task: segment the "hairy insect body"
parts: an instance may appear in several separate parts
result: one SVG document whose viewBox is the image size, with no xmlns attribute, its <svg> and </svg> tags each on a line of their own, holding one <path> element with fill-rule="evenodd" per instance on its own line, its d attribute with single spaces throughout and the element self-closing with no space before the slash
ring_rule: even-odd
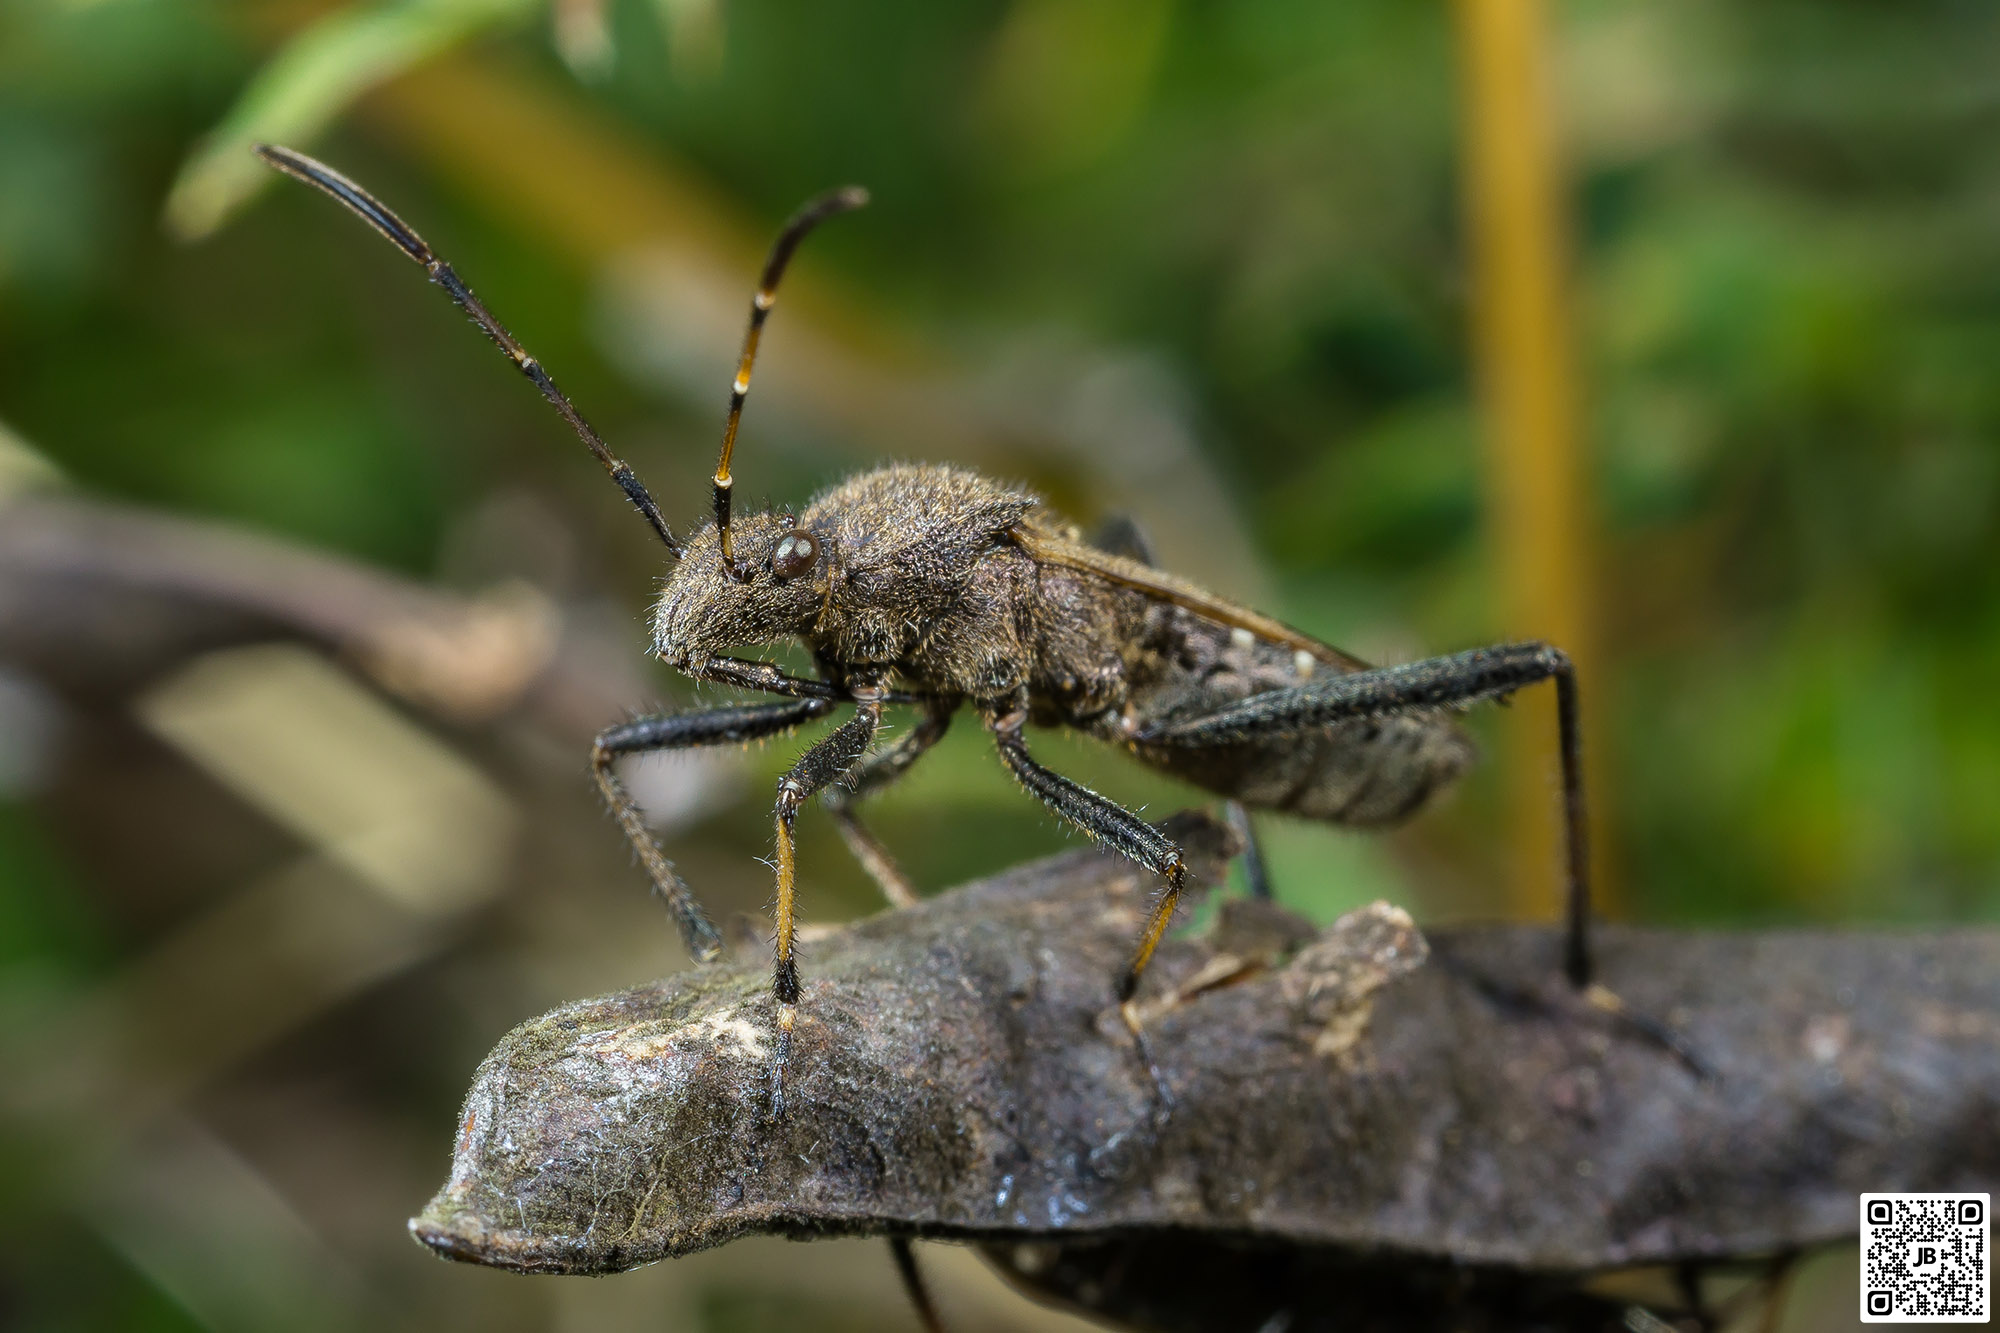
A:
<svg viewBox="0 0 2000 1333">
<path fill-rule="evenodd" d="M 822 666 L 843 677 L 897 678 L 922 692 L 958 698 L 990 698 L 1007 693 L 1028 675 L 1016 617 L 1021 559 L 1005 536 L 1037 502 L 1033 497 L 961 470 L 934 467 L 890 467 L 851 479 L 815 499 L 800 516 L 744 514 L 735 519 L 736 545 L 749 565 L 741 579 L 722 567 L 713 525 L 697 530 L 664 587 L 654 615 L 654 649 L 666 662 L 694 674 L 742 646 L 801 640 Z M 763 556 L 794 531 L 810 534 L 819 553 L 812 569 L 786 579 Z"/>
<path fill-rule="evenodd" d="M 655 650 L 666 662 L 696 673 L 735 648 L 798 638 L 829 673 L 939 698 L 965 700 L 991 715 L 1022 708 L 1036 725 L 1073 727 L 1123 748 L 1163 772 L 1256 807 L 1361 827 L 1398 823 L 1469 765 L 1473 750 L 1442 709 L 1333 722 L 1307 735 L 1251 738 L 1198 750 L 1135 740 L 1144 725 L 1206 715 L 1259 693 L 1298 687 L 1316 674 L 1349 668 L 1211 621 L 1094 573 L 1038 560 L 1019 540 L 1025 532 L 1062 543 L 1080 540 L 1072 527 L 1028 492 L 947 466 L 894 466 L 853 477 L 816 499 L 798 517 L 743 514 L 735 522 L 750 572 L 740 581 L 722 569 L 712 527 L 698 531 L 666 585 L 655 613 Z M 816 567 L 787 579 L 760 557 L 795 532 L 811 535 Z"/>
<path fill-rule="evenodd" d="M 1542 643 L 1504 644 L 1382 669 L 1149 565 L 1135 530 L 1093 545 L 1031 492 L 952 467 L 883 466 L 828 489 L 799 513 L 734 513 L 733 446 L 760 336 L 786 263 L 814 225 L 866 201 L 861 190 L 836 190 L 807 203 L 776 240 L 754 296 L 711 489 L 713 519 L 684 539 L 676 536 L 648 490 L 579 413 L 541 366 L 415 231 L 352 180 L 292 150 L 261 145 L 265 161 L 336 198 L 426 271 L 565 419 L 675 558 L 653 613 L 653 652 L 693 679 L 779 696 L 779 700 L 636 718 L 601 732 L 591 750 L 592 775 L 696 959 L 717 957 L 722 939 L 657 843 L 616 772 L 621 756 L 765 740 L 852 709 L 779 779 L 774 806 L 774 1104 L 782 1107 L 783 1073 L 803 994 L 795 948 L 795 817 L 818 796 L 893 902 L 913 896 L 886 851 L 857 820 L 852 806 L 905 774 L 969 704 L 1016 781 L 1060 817 L 1149 870 L 1160 885 L 1116 998 L 1128 1002 L 1174 914 L 1185 868 L 1179 847 L 1139 815 L 1036 763 L 1022 734 L 1028 723 L 1068 726 L 1118 746 L 1155 768 L 1252 806 L 1361 827 L 1403 820 L 1470 763 L 1471 748 L 1449 720 L 1455 710 L 1547 679 L 1556 682 L 1570 891 L 1565 967 L 1578 987 L 1589 981 L 1587 855 L 1574 671 L 1561 651 Z M 794 642 L 810 649 L 817 672 L 803 677 L 731 655 L 744 647 Z M 917 724 L 883 743 L 884 708 L 915 705 Z M 1135 1010 L 1125 1013 L 1144 1052 Z"/>
</svg>

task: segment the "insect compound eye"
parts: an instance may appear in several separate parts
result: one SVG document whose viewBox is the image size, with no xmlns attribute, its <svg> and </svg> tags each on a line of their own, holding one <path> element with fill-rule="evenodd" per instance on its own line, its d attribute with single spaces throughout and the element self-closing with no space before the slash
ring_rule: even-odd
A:
<svg viewBox="0 0 2000 1333">
<path fill-rule="evenodd" d="M 782 580 L 793 579 L 811 569 L 816 561 L 819 553 L 819 544 L 813 535 L 802 529 L 793 529 L 783 534 L 775 546 L 772 556 L 772 569 L 775 576 Z"/>
</svg>

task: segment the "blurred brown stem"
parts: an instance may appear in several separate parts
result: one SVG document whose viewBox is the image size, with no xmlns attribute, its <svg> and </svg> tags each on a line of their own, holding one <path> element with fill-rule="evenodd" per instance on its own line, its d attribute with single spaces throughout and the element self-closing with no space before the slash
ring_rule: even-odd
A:
<svg viewBox="0 0 2000 1333">
<path fill-rule="evenodd" d="M 474 597 L 457 596 L 328 554 L 227 526 L 76 499 L 31 496 L 0 504 L 0 659 L 19 663 L 72 690 L 122 695 L 199 651 L 269 638 L 304 639 L 332 649 L 387 691 L 457 721 L 481 721 L 517 707 L 539 712 L 564 732 L 587 736 L 641 694 L 638 679 L 622 651 L 615 657 L 564 635 L 560 612 L 531 588 L 511 584 Z"/>
<path fill-rule="evenodd" d="M 1473 343 L 1486 436 L 1489 540 L 1494 550 L 1499 615 L 1496 638 L 1543 638 L 1562 647 L 1579 666 L 1585 737 L 1606 737 L 1599 688 L 1603 679 L 1591 585 L 1593 562 L 1590 491 L 1581 434 L 1568 277 L 1570 258 L 1567 187 L 1558 147 L 1555 75 L 1548 12 L 1540 0 L 1458 0 L 1456 10 L 1461 51 L 1464 180 L 1473 287 Z M 1554 808 L 1555 733 L 1549 700 L 1527 696 L 1505 722 L 1507 783 L 1513 805 L 1512 916 L 1547 919 L 1557 914 L 1559 858 Z M 1584 767 L 1599 830 L 1615 831 L 1601 761 Z M 1592 840 L 1600 906 L 1616 899 L 1607 835 Z"/>
</svg>

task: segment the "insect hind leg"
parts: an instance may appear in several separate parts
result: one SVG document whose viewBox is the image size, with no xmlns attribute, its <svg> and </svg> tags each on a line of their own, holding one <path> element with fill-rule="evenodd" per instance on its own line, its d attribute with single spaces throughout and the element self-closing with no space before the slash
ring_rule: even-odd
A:
<svg viewBox="0 0 2000 1333">
<path fill-rule="evenodd" d="M 911 1238 L 899 1234 L 888 1238 L 900 1282 L 924 1333 L 946 1333 L 929 1288 L 915 1259 Z"/>
<path fill-rule="evenodd" d="M 1256 694 L 1216 710 L 1142 730 L 1134 740 L 1144 745 L 1204 748 L 1306 733 L 1340 721 L 1432 709 L 1458 709 L 1482 700 L 1500 698 L 1526 686 L 1552 679 L 1556 685 L 1565 818 L 1566 894 L 1563 971 L 1578 991 L 1590 988 L 1594 969 L 1588 942 L 1591 907 L 1587 814 L 1583 779 L 1577 684 L 1573 664 L 1562 650 L 1538 641 L 1482 648 L 1403 665 L 1321 676 L 1299 687 Z"/>
<path fill-rule="evenodd" d="M 1088 542 L 1097 549 L 1150 566 L 1155 563 L 1152 545 L 1144 529 L 1133 516 L 1123 513 L 1114 513 L 1104 518 L 1089 535 Z"/>
</svg>

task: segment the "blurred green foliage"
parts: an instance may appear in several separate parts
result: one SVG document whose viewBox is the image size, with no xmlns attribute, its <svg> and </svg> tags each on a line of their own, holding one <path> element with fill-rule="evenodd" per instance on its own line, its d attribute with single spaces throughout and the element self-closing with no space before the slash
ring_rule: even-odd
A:
<svg viewBox="0 0 2000 1333">
<path fill-rule="evenodd" d="M 2000 229 L 1992 225 L 1995 16 L 1980 6 L 1685 5 L 1666 12 L 1578 2 L 1560 11 L 1589 420 L 1605 534 L 1600 557 L 1617 734 L 1595 740 L 1612 773 L 1637 910 L 1648 917 L 1992 915 L 2000 850 L 2000 722 L 1985 679 L 2000 641 L 1993 524 L 2000 501 Z M 932 338 L 976 350 L 994 329 L 1052 325 L 1157 351 L 1200 407 L 1204 441 L 1299 617 L 1328 632 L 1445 648 L 1507 633 L 1487 616 L 1476 411 L 1468 389 L 1451 34 L 1445 13 L 1420 6 L 1176 5 L 1137 0 L 946 7 L 730 5 L 712 12 L 716 50 L 636 0 L 606 11 L 614 57 L 587 94 L 609 122 L 668 146 L 768 218 L 831 179 L 866 180 L 879 201 L 866 223 L 828 241 L 851 282 Z M 169 183 L 207 170 L 203 136 L 287 125 L 344 57 L 345 93 L 462 39 L 506 45 L 524 76 L 564 74 L 523 6 L 432 2 L 330 12 L 273 65 L 254 7 L 182 0 L 12 3 L 0 43 L 0 414 L 87 488 L 252 522 L 422 574 L 454 512 L 511 479 L 577 496 L 596 480 L 506 386 L 474 340 L 438 337 L 444 317 L 405 330 L 408 279 L 341 219 L 299 201 L 248 210 L 200 245 L 177 245 L 159 225 Z M 658 439 L 657 407 L 598 367 L 583 286 L 498 216 L 470 211 L 384 147 L 381 128 L 340 138 L 338 156 L 440 234 L 616 438 Z M 710 403 L 681 404 L 667 477 L 686 476 Z"/>
<path fill-rule="evenodd" d="M 527 489 L 575 520 L 589 577 L 621 598 L 634 649 L 653 558 L 587 459 L 393 253 L 318 198 L 239 198 L 258 177 L 227 175 L 176 221 L 213 234 L 186 244 L 162 225 L 169 197 L 217 169 L 211 147 L 286 128 L 368 183 L 432 236 L 684 517 L 696 514 L 723 393 L 670 402 L 615 372 L 592 301 L 601 275 L 549 256 L 524 221 L 441 182 L 384 116 L 345 117 L 373 81 L 460 46 L 513 78 L 565 89 L 612 133 L 673 155 L 748 214 L 769 221 L 829 182 L 865 181 L 876 207 L 815 245 L 815 260 L 921 340 L 973 360 L 1020 329 L 1148 352 L 1195 407 L 1202 447 L 1275 579 L 1277 611 L 1340 642 L 1419 653 L 1506 637 L 1494 618 L 1471 374 L 1452 32 L 1447 9 L 1388 0 L 1033 0 L 951 5 L 620 0 L 604 10 L 606 45 L 550 43 L 543 10 L 517 2 L 265 7 L 250 0 L 0 0 L 0 419 L 91 493 L 253 524 L 423 577 L 438 572 L 456 522 L 493 494 Z M 2000 919 L 2000 220 L 2000 7 L 1963 1 L 1651 5 L 1578 0 L 1556 7 L 1598 559 L 1610 733 L 1590 738 L 1618 813 L 1611 830 L 1632 915 L 1653 921 L 1902 921 Z M 1002 781 L 974 737 L 956 736 L 936 771 L 888 801 L 883 830 L 930 884 L 1060 840 Z M 0 807 L 0 968 L 89 966 L 116 948 L 67 849 L 25 794 Z M 788 498 L 875 456 L 866 438 L 775 442 L 753 399 L 745 447 L 754 491 Z M 1378 848 L 1318 829 L 1273 829 L 1281 867 L 1338 866 L 1324 909 L 1401 876 Z M 1437 829 L 1475 871 L 1503 804 L 1483 777 Z M 179 1316 L 119 1287 L 70 1327 L 176 1327 Z M 1114 760 L 1050 742 L 1046 751 L 1116 793 L 1175 799 Z M 763 847 L 766 814 L 754 800 L 701 835 L 742 858 Z M 823 828 L 806 849 L 858 909 L 866 899 Z M 773 459 L 807 457 L 817 475 L 774 475 Z"/>
</svg>

